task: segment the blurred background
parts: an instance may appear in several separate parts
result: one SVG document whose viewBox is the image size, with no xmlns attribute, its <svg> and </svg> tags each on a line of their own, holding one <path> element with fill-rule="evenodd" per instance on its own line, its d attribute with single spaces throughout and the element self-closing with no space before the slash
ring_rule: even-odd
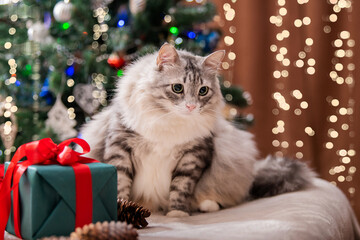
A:
<svg viewBox="0 0 360 240">
<path fill-rule="evenodd" d="M 298 158 L 306 162 L 323 178 L 338 186 L 349 199 L 359 218 L 360 214 L 360 181 L 359 173 L 360 133 L 359 114 L 360 88 L 355 84 L 359 74 L 359 41 L 360 7 L 357 2 L 348 0 L 171 0 L 148 1 L 144 0 L 74 0 L 70 1 L 26 0 L 0 0 L 0 120 L 0 162 L 8 161 L 21 144 L 49 136 L 57 142 L 73 137 L 79 137 L 78 128 L 111 101 L 116 79 L 121 77 L 126 66 L 139 57 L 155 51 L 165 42 L 170 42 L 178 48 L 186 49 L 200 55 L 206 55 L 218 49 L 226 49 L 227 53 L 221 68 L 220 78 L 224 97 L 227 103 L 223 114 L 239 127 L 254 133 L 262 157 L 271 154 Z"/>
<path fill-rule="evenodd" d="M 359 109 L 360 95 L 360 88 L 356 82 L 359 77 L 359 61 L 360 33 L 357 26 L 360 22 L 360 2 L 345 0 L 299 0 L 295 1 L 275 0 L 270 1 L 252 0 L 218 2 L 218 10 L 222 20 L 221 24 L 223 31 L 223 43 L 228 52 L 228 57 L 222 67 L 232 84 L 240 85 L 251 94 L 252 104 L 243 110 L 254 115 L 254 125 L 248 129 L 255 134 L 256 141 L 263 157 L 269 154 L 299 158 L 308 163 L 318 172 L 320 177 L 329 181 L 340 188 L 349 199 L 359 218 L 360 214 L 360 176 L 358 172 L 360 167 L 360 113 Z M 231 20 L 230 15 L 234 11 L 236 16 Z"/>
</svg>

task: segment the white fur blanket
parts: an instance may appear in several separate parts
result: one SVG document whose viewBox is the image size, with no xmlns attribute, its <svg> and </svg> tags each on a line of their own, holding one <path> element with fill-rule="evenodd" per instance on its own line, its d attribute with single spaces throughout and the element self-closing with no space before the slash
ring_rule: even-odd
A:
<svg viewBox="0 0 360 240">
<path fill-rule="evenodd" d="M 174 219 L 158 215 L 154 215 L 149 218 L 149 223 L 148 227 L 139 231 L 140 236 L 139 240 L 177 240 L 202 239 L 231 240 L 235 239 L 254 240 L 274 239 L 279 240 L 283 239 L 306 240 L 345 240 L 360 239 L 360 231 L 358 223 L 347 199 L 341 191 L 330 183 L 320 179 L 315 179 L 312 187 L 298 192 L 284 194 L 273 197 L 261 199 L 243 204 L 239 206 L 212 213 L 204 213 L 180 219 Z"/>
<path fill-rule="evenodd" d="M 284 194 L 273 197 L 261 199 L 243 204 L 239 206 L 212 213 L 201 213 L 188 217 L 176 219 L 154 214 L 149 219 L 149 224 L 147 228 L 139 230 L 139 240 L 176 240 L 232 240 L 236 239 L 249 240 L 283 240 L 356 240 L 360 240 L 360 228 L 348 201 L 344 194 L 337 188 L 331 184 L 321 179 L 315 179 L 312 187 L 298 192 Z M 7 234 L 5 234 L 5 239 L 18 239 Z"/>
</svg>

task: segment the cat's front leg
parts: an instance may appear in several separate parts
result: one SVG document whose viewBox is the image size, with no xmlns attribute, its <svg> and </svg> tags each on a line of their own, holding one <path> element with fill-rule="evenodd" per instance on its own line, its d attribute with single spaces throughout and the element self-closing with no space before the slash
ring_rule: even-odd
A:
<svg viewBox="0 0 360 240">
<path fill-rule="evenodd" d="M 200 178 L 205 168 L 209 166 L 212 158 L 212 140 L 207 140 L 211 143 L 205 141 L 204 144 L 197 145 L 192 148 L 185 151 L 181 159 L 175 169 L 172 175 L 172 179 L 170 187 L 169 206 L 167 216 L 174 217 L 180 217 L 189 216 L 190 210 L 190 204 L 194 194 L 194 190 L 196 185 Z"/>
<path fill-rule="evenodd" d="M 132 149 L 127 143 L 126 138 L 123 138 L 122 133 L 114 133 L 109 135 L 106 141 L 106 147 L 104 153 L 104 162 L 112 165 L 116 167 L 117 171 L 117 179 L 118 183 L 117 185 L 118 199 L 123 199 L 128 200 L 130 196 L 131 187 L 134 176 L 134 172 L 133 165 L 131 161 L 131 157 Z"/>
</svg>

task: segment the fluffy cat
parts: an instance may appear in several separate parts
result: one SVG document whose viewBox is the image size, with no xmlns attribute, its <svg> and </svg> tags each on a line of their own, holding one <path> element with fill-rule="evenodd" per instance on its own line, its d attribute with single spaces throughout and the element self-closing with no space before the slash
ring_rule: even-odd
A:
<svg viewBox="0 0 360 240">
<path fill-rule="evenodd" d="M 174 217 L 186 216 L 193 211 L 215 211 L 222 207 L 229 207 L 240 203 L 246 199 L 272 195 L 300 189 L 309 183 L 313 173 L 302 162 L 271 158 L 261 161 L 256 161 L 258 153 L 256 146 L 250 133 L 237 129 L 224 119 L 221 113 L 224 103 L 217 77 L 217 70 L 224 56 L 225 51 L 217 51 L 206 57 L 196 56 L 186 51 L 176 50 L 172 45 L 165 43 L 158 52 L 144 57 L 129 66 L 118 83 L 116 94 L 111 104 L 98 114 L 82 128 L 82 136 L 90 145 L 92 150 L 88 156 L 114 165 L 118 172 L 118 197 L 135 201 L 154 211 L 161 210 Z"/>
</svg>

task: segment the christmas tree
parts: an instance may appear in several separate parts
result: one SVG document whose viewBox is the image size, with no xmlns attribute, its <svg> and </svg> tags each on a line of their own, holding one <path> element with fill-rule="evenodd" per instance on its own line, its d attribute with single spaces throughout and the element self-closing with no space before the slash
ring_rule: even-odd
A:
<svg viewBox="0 0 360 240">
<path fill-rule="evenodd" d="M 157 50 L 165 42 L 169 42 L 179 48 L 188 50 L 200 55 L 207 55 L 215 49 L 220 38 L 221 31 L 210 23 L 216 14 L 216 7 L 212 2 L 199 0 L 194 1 L 164 0 L 155 1 L 137 0 L 97 0 L 87 1 L 83 0 L 61 1 L 37 0 L 4 0 L 0 6 L 0 31 L 4 34 L 0 36 L 0 132 L 1 137 L 0 154 L 0 161 L 9 160 L 11 155 L 20 144 L 50 136 L 55 142 L 78 136 L 78 128 L 95 113 L 108 104 L 112 96 L 116 79 L 122 76 L 124 67 L 139 57 Z M 249 103 L 239 87 L 222 86 L 226 101 L 238 107 L 246 107 Z M 237 114 L 228 114 L 243 127 L 250 123 L 251 119 Z"/>
</svg>

